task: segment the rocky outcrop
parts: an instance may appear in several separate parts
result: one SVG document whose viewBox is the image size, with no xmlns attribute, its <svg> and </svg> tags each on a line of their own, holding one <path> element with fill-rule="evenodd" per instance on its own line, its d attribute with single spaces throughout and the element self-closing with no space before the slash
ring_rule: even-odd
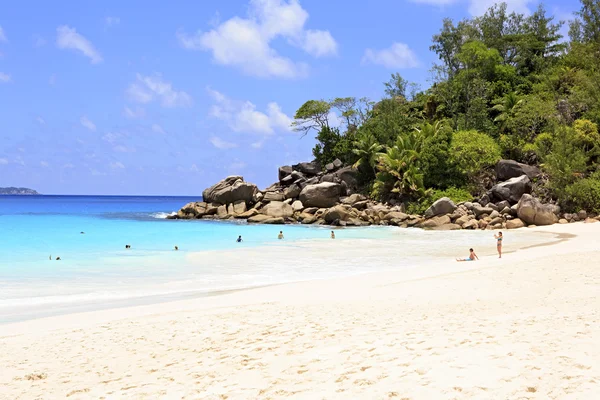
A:
<svg viewBox="0 0 600 400">
<path fill-rule="evenodd" d="M 308 185 L 301 191 L 299 198 L 303 205 L 307 207 L 317 207 L 324 208 L 333 206 L 339 202 L 341 191 L 341 185 L 329 182 L 317 183 L 319 184 Z"/>
<path fill-rule="evenodd" d="M 522 228 L 526 226 L 524 222 L 521 219 L 517 218 L 515 219 L 513 219 L 506 222 L 506 228 L 509 229 L 515 229 Z"/>
<path fill-rule="evenodd" d="M 273 201 L 264 206 L 260 211 L 261 214 L 266 215 L 271 217 L 284 218 L 291 218 L 294 213 L 292 206 L 286 203 L 278 201 Z"/>
<path fill-rule="evenodd" d="M 559 217 L 561 223 L 581 221 L 599 221 L 595 214 L 589 215 L 583 210 L 578 213 L 559 215 L 559 208 L 553 205 L 543 204 L 531 196 L 532 187 L 531 176 L 536 176 L 540 173 L 533 167 L 512 162 L 500 162 L 497 166 L 498 179 L 507 179 L 495 185 L 475 202 L 454 203 L 450 198 L 437 199 L 427 210 L 423 216 L 406 214 L 405 204 L 394 202 L 387 204 L 377 203 L 356 192 L 358 185 L 358 171 L 336 160 L 323 168 L 317 163 L 312 162 L 280 167 L 278 171 L 278 181 L 262 191 L 252 184 L 244 181 L 241 176 L 231 176 L 203 191 L 206 201 L 187 203 L 174 215 L 167 217 L 173 219 L 201 219 L 246 220 L 250 223 L 274 224 L 291 223 L 349 226 L 384 225 L 442 230 L 469 229 L 514 229 L 534 225 L 545 225 L 557 222 Z"/>
<path fill-rule="evenodd" d="M 280 183 L 284 178 L 285 178 L 291 175 L 293 171 L 293 168 L 290 166 L 280 166 L 278 170 L 278 175 Z"/>
<path fill-rule="evenodd" d="M 242 200 L 248 203 L 252 203 L 254 196 L 258 190 L 256 185 L 244 181 L 242 176 L 230 176 L 203 191 L 202 195 L 204 202 L 222 204 L 231 204 L 237 201 Z"/>
<path fill-rule="evenodd" d="M 309 176 L 313 176 L 317 175 L 322 171 L 321 167 L 318 162 L 314 161 L 310 162 L 304 162 L 294 165 L 292 168 L 304 174 Z"/>
<path fill-rule="evenodd" d="M 560 209 L 556 206 L 548 204 L 543 204 L 536 198 L 528 194 L 524 194 L 517 205 L 517 215 L 522 221 L 530 225 L 532 224 L 538 226 L 550 225 L 558 222 L 558 216 Z"/>
<path fill-rule="evenodd" d="M 447 197 L 444 197 L 434 202 L 432 206 L 427 209 L 424 214 L 425 218 L 430 218 L 436 216 L 446 214 L 451 214 L 455 211 L 457 207 L 452 200 Z"/>
<path fill-rule="evenodd" d="M 504 181 L 525 175 L 531 180 L 537 177 L 541 174 L 541 171 L 536 167 L 524 164 L 511 160 L 500 160 L 496 165 L 495 170 L 496 176 L 498 181 Z"/>
<path fill-rule="evenodd" d="M 341 221 L 345 221 L 349 218 L 350 214 L 351 207 L 344 205 L 337 205 L 330 208 L 323 214 L 323 218 L 327 223 L 332 224 Z"/>
<path fill-rule="evenodd" d="M 494 185 L 490 191 L 489 197 L 498 201 L 506 201 L 512 204 L 516 204 L 521 198 L 523 194 L 530 194 L 532 190 L 532 184 L 530 179 L 526 174 L 521 176 L 512 178 L 504 182 Z"/>
</svg>

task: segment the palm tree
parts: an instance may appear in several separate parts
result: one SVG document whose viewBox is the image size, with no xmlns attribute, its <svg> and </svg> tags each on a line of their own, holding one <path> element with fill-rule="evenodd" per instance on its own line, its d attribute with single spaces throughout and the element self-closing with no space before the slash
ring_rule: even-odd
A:
<svg viewBox="0 0 600 400">
<path fill-rule="evenodd" d="M 433 124 L 427 122 L 423 123 L 420 127 L 414 127 L 415 131 L 421 135 L 423 139 L 437 136 L 440 131 L 445 128 L 445 124 L 441 119 Z"/>
<path fill-rule="evenodd" d="M 385 153 L 379 154 L 377 167 L 379 171 L 376 176 L 376 180 L 373 187 L 374 194 L 381 197 L 388 193 L 392 193 L 402 196 L 411 196 L 424 194 L 423 176 L 418 167 L 418 159 L 422 142 L 422 136 L 411 131 L 411 133 L 398 137 L 394 146 L 387 148 Z"/>
<path fill-rule="evenodd" d="M 354 143 L 355 148 L 351 151 L 359 157 L 359 158 L 353 166 L 355 168 L 368 168 L 372 171 L 374 176 L 376 173 L 375 166 L 377 162 L 379 152 L 383 149 L 384 146 L 378 142 L 374 135 L 370 133 L 367 133 L 360 136 Z"/>
<path fill-rule="evenodd" d="M 504 97 L 500 103 L 496 105 L 491 109 L 499 113 L 493 121 L 500 123 L 502 132 L 504 130 L 509 119 L 513 117 L 516 111 L 518 106 L 524 101 L 520 97 L 513 92 L 510 92 Z"/>
</svg>

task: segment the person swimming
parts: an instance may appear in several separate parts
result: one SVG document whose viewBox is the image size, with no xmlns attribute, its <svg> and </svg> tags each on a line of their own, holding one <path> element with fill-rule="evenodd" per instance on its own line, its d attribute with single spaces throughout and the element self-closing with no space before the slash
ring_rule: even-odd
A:
<svg viewBox="0 0 600 400">
<path fill-rule="evenodd" d="M 331 231 L 331 236 L 330 234 L 331 239 L 335 239 L 335 235 L 334 231 Z"/>
<path fill-rule="evenodd" d="M 177 251 L 179 250 L 178 246 L 174 246 L 174 250 Z"/>
<path fill-rule="evenodd" d="M 240 235 L 239 235 L 236 241 L 239 242 L 237 243 L 243 242 L 242 236 Z"/>
<path fill-rule="evenodd" d="M 61 258 L 60 257 L 56 257 L 56 260 L 61 260 Z"/>
<path fill-rule="evenodd" d="M 499 232 L 498 235 L 494 235 L 494 237 L 497 241 L 497 249 L 500 259 L 502 256 L 502 244 L 503 236 L 502 232 Z"/>
<path fill-rule="evenodd" d="M 125 244 L 125 249 L 131 249 L 131 245 L 127 244 L 126 246 Z"/>
<path fill-rule="evenodd" d="M 468 261 L 472 261 L 479 260 L 478 256 L 475 253 L 472 247 L 468 250 L 470 251 L 469 257 L 464 259 L 457 258 L 456 261 L 461 262 Z"/>
<path fill-rule="evenodd" d="M 282 231 L 280 231 L 278 237 L 279 241 L 280 240 L 284 239 L 284 236 Z"/>
</svg>

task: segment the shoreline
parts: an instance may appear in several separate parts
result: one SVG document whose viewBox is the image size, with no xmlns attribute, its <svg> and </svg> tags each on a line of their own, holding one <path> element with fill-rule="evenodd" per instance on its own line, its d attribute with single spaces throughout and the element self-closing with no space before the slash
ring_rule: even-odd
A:
<svg viewBox="0 0 600 400">
<path fill-rule="evenodd" d="M 600 224 L 575 224 L 534 229 L 551 233 L 553 244 L 516 250 L 500 260 L 491 256 L 474 263 L 439 262 L 400 271 L 371 273 L 354 277 L 283 284 L 204 298 L 60 316 L 0 326 L 0 361 L 6 366 L 0 373 L 0 387 L 11 398 L 51 397 L 96 398 L 109 396 L 128 397 L 277 398 L 390 398 L 401 395 L 407 398 L 592 398 L 599 396 L 600 350 L 595 344 L 600 340 L 600 300 L 596 294 L 600 283 L 600 255 L 595 239 L 600 232 Z"/>
<path fill-rule="evenodd" d="M 306 284 L 313 282 L 324 282 L 333 284 L 339 281 L 353 280 L 362 277 L 377 279 L 393 274 L 400 275 L 407 270 L 413 270 L 417 268 L 430 268 L 442 262 L 446 263 L 456 261 L 451 259 L 424 262 L 404 269 L 395 269 L 370 272 L 362 272 L 334 277 L 317 278 L 297 280 L 228 289 L 218 289 L 206 291 L 187 291 L 110 300 L 111 306 L 106 307 L 96 303 L 83 304 L 80 310 L 53 313 L 23 320 L 0 322 L 0 334 L 3 328 L 10 329 L 19 324 L 25 324 L 48 320 L 54 318 L 68 318 L 72 316 L 94 313 L 109 313 L 114 310 L 132 311 L 134 315 L 137 308 L 142 309 L 171 304 L 197 302 L 207 298 L 225 296 L 239 292 L 244 292 L 279 286 Z M 227 250 L 237 257 L 243 257 L 245 253 L 259 252 L 269 250 L 276 250 L 283 251 L 293 248 L 304 247 L 308 248 L 319 245 L 324 246 L 323 240 L 315 239 L 302 239 L 295 243 L 278 243 L 274 245 L 261 245 L 249 248 L 240 248 Z M 552 246 L 577 237 L 573 234 L 551 231 L 552 226 L 529 229 L 528 231 L 553 235 L 548 241 L 503 252 L 503 254 L 514 254 L 527 249 L 539 247 Z M 189 252 L 185 257 L 200 259 L 205 256 L 222 254 L 223 250 L 205 250 Z M 473 268 L 481 264 L 461 263 L 460 269 L 471 271 L 480 268 Z M 369 227 L 337 228 L 341 229 L 362 229 L 366 228 L 377 229 L 386 227 Z M 486 254 L 482 253 L 484 260 L 495 257 L 495 253 Z M 438 275 L 427 275 L 419 278 L 424 280 Z M 339 241 L 353 241 L 358 239 L 350 238 L 348 239 L 335 239 Z M 307 226 L 309 230 L 315 227 Z"/>
<path fill-rule="evenodd" d="M 407 269 L 426 268 L 431 264 L 447 261 L 452 258 L 438 255 L 431 261 L 415 261 L 400 268 L 390 267 L 376 271 L 349 271 L 333 273 L 333 276 L 291 276 L 270 283 L 264 280 L 235 284 L 228 287 L 204 288 L 183 288 L 166 292 L 150 293 L 153 289 L 148 289 L 148 294 L 128 294 L 115 292 L 112 296 L 91 300 L 82 299 L 70 301 L 54 299 L 50 302 L 5 306 L 5 310 L 12 309 L 10 314 L 5 313 L 0 320 L 0 327 L 15 323 L 66 315 L 152 305 L 180 301 L 202 299 L 208 297 L 226 295 L 233 292 L 244 291 L 279 285 L 284 285 L 317 281 L 326 281 L 335 282 L 335 280 L 381 273 L 401 272 Z M 332 242 L 328 239 L 303 238 L 292 241 L 279 241 L 241 248 L 189 251 L 182 253 L 187 264 L 200 266 L 213 264 L 216 260 L 225 261 L 226 266 L 238 260 L 260 258 L 262 254 L 269 253 L 274 258 L 284 258 L 290 253 L 295 252 L 300 257 L 299 261 L 308 264 L 315 263 L 331 256 L 326 254 L 331 248 Z M 402 239 L 393 235 L 394 227 L 383 227 L 371 226 L 370 229 L 389 231 L 385 236 L 369 239 L 339 238 L 332 244 L 337 251 L 354 251 L 350 247 L 358 240 L 377 241 L 381 247 L 398 245 Z M 542 244 L 549 245 L 560 242 L 553 239 L 560 235 L 550 232 L 541 231 L 534 234 L 549 235 Z M 431 232 L 431 241 L 436 241 L 435 236 L 447 236 L 441 232 Z M 311 259 L 305 259 L 304 252 L 319 252 Z M 515 249 L 504 252 L 510 254 L 521 249 Z M 314 229 L 314 226 L 306 226 L 305 229 Z M 370 247 L 367 243 L 359 247 Z M 77 294 L 77 298 L 87 294 Z M 475 233 L 464 233 L 471 236 Z"/>
</svg>

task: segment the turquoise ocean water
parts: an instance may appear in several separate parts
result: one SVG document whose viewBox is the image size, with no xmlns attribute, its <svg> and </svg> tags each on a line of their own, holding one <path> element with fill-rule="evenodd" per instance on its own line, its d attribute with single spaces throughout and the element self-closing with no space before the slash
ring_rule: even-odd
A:
<svg viewBox="0 0 600 400">
<path fill-rule="evenodd" d="M 173 197 L 76 196 L 0 196 L 0 323 L 84 310 L 138 304 L 203 295 L 220 291 L 303 280 L 325 278 L 406 267 L 440 255 L 440 251 L 447 248 L 449 258 L 468 243 L 479 249 L 485 245 L 494 250 L 490 232 L 426 232 L 421 230 L 380 227 L 338 229 L 336 243 L 352 243 L 347 254 L 319 253 L 310 259 L 311 246 L 294 250 L 293 246 L 329 240 L 329 228 L 294 225 L 279 226 L 253 225 L 242 223 L 198 220 L 190 221 L 168 220 L 164 217 L 197 198 Z M 251 259 L 244 259 L 232 250 L 241 249 L 259 249 Z M 375 245 L 384 246 L 377 256 L 361 251 Z M 291 246 L 289 252 L 284 251 L 271 258 L 269 249 L 282 250 L 282 245 Z M 280 228 L 285 232 L 285 243 L 276 239 Z M 531 243 L 543 241 L 548 237 L 526 237 Z M 197 258 L 197 252 L 224 256 Z M 236 243 L 237 235 L 242 235 L 244 243 Z M 131 244 L 132 250 L 125 250 L 125 244 Z M 300 263 L 298 254 L 306 255 Z"/>
<path fill-rule="evenodd" d="M 152 296 L 167 296 L 185 293 L 198 293 L 283 282 L 287 280 L 285 270 L 279 275 L 245 271 L 241 262 L 237 271 L 217 265 L 199 265 L 190 261 L 186 255 L 192 252 L 235 249 L 269 245 L 277 242 L 278 229 L 285 229 L 286 242 L 329 237 L 329 229 L 298 226 L 279 227 L 215 221 L 190 221 L 168 220 L 164 218 L 189 201 L 197 201 L 198 197 L 60 196 L 0 196 L 0 323 L 27 318 L 28 316 L 57 314 L 74 307 L 82 307 L 86 304 L 102 304 Z M 385 229 L 345 230 L 344 238 L 384 237 L 387 233 Z M 236 243 L 237 235 L 242 235 L 244 243 Z M 296 275 L 293 280 L 312 277 Z M 125 244 L 131 244 L 132 250 L 125 250 Z M 178 252 L 173 251 L 175 244 L 180 248 Z"/>
</svg>

